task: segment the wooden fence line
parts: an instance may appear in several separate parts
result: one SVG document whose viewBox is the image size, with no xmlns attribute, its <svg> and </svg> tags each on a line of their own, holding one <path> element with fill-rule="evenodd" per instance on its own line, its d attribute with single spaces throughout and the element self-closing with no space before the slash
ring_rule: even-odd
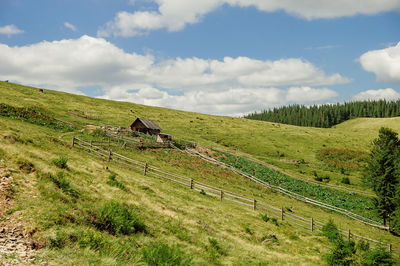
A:
<svg viewBox="0 0 400 266">
<path fill-rule="evenodd" d="M 190 154 L 197 156 L 208 162 L 230 169 L 232 171 L 268 188 L 281 193 L 288 196 L 307 203 L 333 211 L 340 213 L 346 216 L 355 220 L 374 227 L 385 230 L 390 229 L 386 226 L 384 226 L 370 219 L 341 208 L 306 197 L 277 186 L 271 184 L 265 181 L 261 180 L 254 176 L 243 172 L 239 170 L 228 164 L 226 164 L 208 156 L 202 154 L 196 151 L 191 149 L 185 150 Z"/>
<path fill-rule="evenodd" d="M 321 231 L 323 223 L 315 220 L 314 218 L 309 219 L 287 212 L 283 208 L 279 208 L 257 200 L 238 195 L 232 192 L 201 183 L 191 178 L 180 176 L 149 165 L 147 163 L 139 162 L 121 155 L 110 150 L 105 150 L 79 138 L 73 137 L 72 146 L 77 146 L 103 160 L 108 161 L 113 161 L 138 170 L 144 170 L 143 175 L 154 175 L 188 187 L 193 190 L 218 198 L 221 200 L 226 200 L 251 207 L 255 210 L 264 210 L 270 215 L 309 231 L 312 232 Z M 393 246 L 389 243 L 379 241 L 366 237 L 354 234 L 349 231 L 339 230 L 342 235 L 349 237 L 366 240 L 375 244 L 383 245 L 387 245 L 390 251 L 393 251 Z"/>
</svg>

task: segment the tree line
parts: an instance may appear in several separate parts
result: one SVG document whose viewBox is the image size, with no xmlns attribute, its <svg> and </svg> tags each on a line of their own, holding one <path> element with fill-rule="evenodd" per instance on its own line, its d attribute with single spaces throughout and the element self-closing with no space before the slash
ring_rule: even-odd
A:
<svg viewBox="0 0 400 266">
<path fill-rule="evenodd" d="M 362 117 L 374 117 L 379 118 L 400 116 L 400 100 L 394 101 L 379 100 L 377 101 L 360 101 L 341 103 L 306 106 L 304 105 L 290 105 L 257 112 L 245 116 L 243 118 L 295 125 L 300 126 L 304 126 L 328 128 L 350 119 Z"/>
</svg>

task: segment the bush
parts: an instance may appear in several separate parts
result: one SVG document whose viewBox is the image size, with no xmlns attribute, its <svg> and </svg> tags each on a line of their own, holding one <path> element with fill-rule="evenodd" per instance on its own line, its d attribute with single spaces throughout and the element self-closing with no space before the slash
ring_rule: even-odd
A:
<svg viewBox="0 0 400 266">
<path fill-rule="evenodd" d="M 341 181 L 341 183 L 346 184 L 350 184 L 350 179 L 347 177 L 343 177 Z"/>
<path fill-rule="evenodd" d="M 208 244 L 206 247 L 207 252 L 210 258 L 214 260 L 220 256 L 225 254 L 225 253 L 218 242 L 217 239 L 208 237 Z"/>
<path fill-rule="evenodd" d="M 47 177 L 60 189 L 66 194 L 71 196 L 75 198 L 78 198 L 79 196 L 79 192 L 73 188 L 68 180 L 65 175 L 63 171 L 61 171 L 56 174 L 57 175 L 47 174 Z"/>
<path fill-rule="evenodd" d="M 35 170 L 34 168 L 34 164 L 28 161 L 23 159 L 19 159 L 17 162 L 17 164 L 20 170 L 21 170 L 26 173 L 30 173 L 34 171 Z"/>
<path fill-rule="evenodd" d="M 63 157 L 62 157 L 52 160 L 52 164 L 53 164 L 59 168 L 62 169 L 67 169 L 68 167 L 67 165 L 68 159 Z"/>
<path fill-rule="evenodd" d="M 106 241 L 101 234 L 101 233 L 94 231 L 96 232 L 88 231 L 84 231 L 80 237 L 79 242 L 79 246 L 82 248 L 90 247 L 89 248 L 94 250 L 98 250 L 104 247 L 107 243 Z"/>
<path fill-rule="evenodd" d="M 95 226 L 100 230 L 104 230 L 114 235 L 122 234 L 127 235 L 138 232 L 145 232 L 145 226 L 138 215 L 134 212 L 132 208 L 125 205 L 116 201 L 111 201 L 104 204 L 97 212 Z"/>
<path fill-rule="evenodd" d="M 263 221 L 267 222 L 271 219 L 266 215 L 268 214 L 263 214 L 261 218 Z"/>
<path fill-rule="evenodd" d="M 371 250 L 364 253 L 362 259 L 362 265 L 372 266 L 375 265 L 383 265 L 387 266 L 394 265 L 394 261 L 390 252 L 386 251 L 382 248 L 376 248 L 378 249 Z"/>
<path fill-rule="evenodd" d="M 345 241 L 341 239 L 337 240 L 334 247 L 328 255 L 326 255 L 326 261 L 328 265 L 350 265 L 352 264 L 354 260 L 352 256 L 355 252 L 355 242 L 353 241 Z"/>
<path fill-rule="evenodd" d="M 279 224 L 277 218 L 271 218 L 271 221 L 274 225 L 279 226 Z"/>
<path fill-rule="evenodd" d="M 52 249 L 61 249 L 65 246 L 67 241 L 67 237 L 64 233 L 58 232 L 57 232 L 56 236 L 49 239 L 49 242 L 48 247 Z"/>
<path fill-rule="evenodd" d="M 107 182 L 108 185 L 116 187 L 126 192 L 130 192 L 129 191 L 125 186 L 124 184 L 117 180 L 116 181 L 117 174 L 114 173 L 112 174 L 108 177 L 109 180 Z"/>
<path fill-rule="evenodd" d="M 326 236 L 327 237 L 329 241 L 334 242 L 340 239 L 341 239 L 340 233 L 337 227 L 333 222 L 332 220 L 328 220 L 330 221 L 322 227 L 322 235 Z"/>
<path fill-rule="evenodd" d="M 155 242 L 147 246 L 142 249 L 142 261 L 148 265 L 166 265 L 164 266 L 171 265 L 190 265 L 191 261 L 192 261 L 192 257 L 187 255 L 176 246 L 172 247 L 160 242 Z"/>
</svg>

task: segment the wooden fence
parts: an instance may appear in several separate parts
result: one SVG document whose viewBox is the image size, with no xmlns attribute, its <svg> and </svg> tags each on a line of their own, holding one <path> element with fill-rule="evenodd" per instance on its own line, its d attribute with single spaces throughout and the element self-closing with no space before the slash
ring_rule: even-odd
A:
<svg viewBox="0 0 400 266">
<path fill-rule="evenodd" d="M 229 201 L 252 208 L 255 211 L 261 211 L 288 223 L 309 231 L 312 232 L 319 232 L 325 224 L 312 218 L 305 218 L 286 211 L 282 208 L 279 208 L 264 202 L 246 197 L 238 194 L 197 181 L 191 178 L 175 174 L 152 166 L 145 162 L 141 162 L 102 148 L 93 144 L 88 141 L 73 137 L 72 144 L 73 147 L 77 146 L 84 150 L 101 159 L 110 162 L 114 162 L 128 168 L 140 171 L 145 175 L 151 175 L 171 181 L 187 187 L 194 191 L 197 191 L 216 198 L 220 200 L 220 201 L 225 200 Z M 383 242 L 352 233 L 349 228 L 347 231 L 339 229 L 340 233 L 349 239 L 353 239 L 364 240 L 378 245 L 387 246 L 389 251 L 393 251 L 392 244 Z"/>
<path fill-rule="evenodd" d="M 206 161 L 223 167 L 229 169 L 234 172 L 257 183 L 277 192 L 281 193 L 288 196 L 300 201 L 310 204 L 342 214 L 348 217 L 357 221 L 380 229 L 387 230 L 390 228 L 382 225 L 375 221 L 370 219 L 341 208 L 309 198 L 294 192 L 292 192 L 279 186 L 273 185 L 254 176 L 241 171 L 232 166 L 219 161 L 215 159 L 200 153 L 195 150 L 191 149 L 187 149 L 186 151 L 191 154 L 199 157 Z"/>
<path fill-rule="evenodd" d="M 271 185 L 271 184 L 265 181 L 261 180 L 254 176 L 243 172 L 237 169 L 230 165 L 221 162 L 215 159 L 197 152 L 196 150 L 190 149 L 185 150 L 191 154 L 198 156 L 204 160 L 211 163 L 222 166 L 259 184 L 267 187 L 273 190 L 300 201 L 316 206 L 332 211 L 339 213 L 357 221 L 380 229 L 387 230 L 390 228 L 370 219 L 354 213 L 342 208 L 309 198 L 299 194 L 282 188 L 278 186 Z M 126 143 L 133 142 L 133 143 L 137 141 L 136 139 L 123 136 L 113 133 L 109 131 L 105 130 L 104 132 L 111 138 L 115 139 L 119 141 L 122 140 Z M 357 193 L 359 191 L 353 191 L 349 189 L 345 192 L 353 193 Z M 168 146 L 178 149 L 171 142 Z M 309 180 L 301 180 L 305 182 L 309 182 Z M 317 183 L 318 186 L 322 184 Z M 367 195 L 371 197 L 371 194 Z M 332 189 L 337 189 L 336 187 L 334 188 Z"/>
</svg>

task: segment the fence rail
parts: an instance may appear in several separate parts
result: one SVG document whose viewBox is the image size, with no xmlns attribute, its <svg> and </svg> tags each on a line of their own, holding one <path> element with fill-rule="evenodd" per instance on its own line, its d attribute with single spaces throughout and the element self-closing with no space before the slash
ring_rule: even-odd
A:
<svg viewBox="0 0 400 266">
<path fill-rule="evenodd" d="M 140 162 L 111 151 L 112 150 L 106 150 L 87 141 L 74 137 L 73 136 L 72 145 L 74 147 L 78 147 L 87 152 L 105 161 L 121 164 L 127 167 L 143 171 L 143 175 L 152 175 L 186 186 L 192 190 L 202 192 L 200 193 L 218 198 L 220 201 L 225 200 L 253 208 L 254 211 L 259 210 L 288 223 L 309 231 L 314 232 L 321 231 L 323 223 L 312 218 L 307 218 L 296 215 L 281 208 L 253 199 L 219 188 L 197 181 L 191 178 L 168 172 L 150 165 L 145 162 Z M 350 230 L 347 231 L 342 230 L 338 231 L 343 235 L 349 238 L 360 239 L 376 244 L 387 246 L 390 251 L 393 251 L 393 246 L 389 243 L 379 241 L 351 233 Z"/>
</svg>

